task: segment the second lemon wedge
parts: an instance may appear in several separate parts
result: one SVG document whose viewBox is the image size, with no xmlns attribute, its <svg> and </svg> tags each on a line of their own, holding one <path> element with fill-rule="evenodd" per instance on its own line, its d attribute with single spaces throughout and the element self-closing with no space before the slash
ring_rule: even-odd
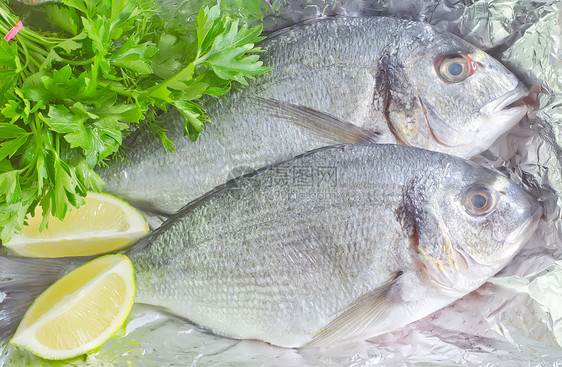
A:
<svg viewBox="0 0 562 367">
<path fill-rule="evenodd" d="M 106 255 L 91 261 L 67 274 L 56 282 L 38 297 L 26 313 L 10 343 L 24 348 L 39 356 L 48 359 L 66 359 L 78 356 L 98 347 L 117 331 L 128 315 L 133 304 L 135 290 L 133 266 L 125 255 Z"/>
</svg>

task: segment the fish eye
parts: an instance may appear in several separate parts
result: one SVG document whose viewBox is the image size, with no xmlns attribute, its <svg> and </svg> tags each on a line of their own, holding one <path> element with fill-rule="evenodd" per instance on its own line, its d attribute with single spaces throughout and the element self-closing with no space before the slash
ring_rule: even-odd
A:
<svg viewBox="0 0 562 367">
<path fill-rule="evenodd" d="M 491 213 L 495 209 L 497 201 L 497 194 L 494 190 L 483 185 L 474 185 L 465 192 L 463 201 L 464 207 L 468 214 L 475 216 L 482 216 Z"/>
<path fill-rule="evenodd" d="M 473 69 L 472 65 L 466 57 L 456 55 L 454 56 L 448 56 L 443 58 L 439 64 L 437 69 L 439 76 L 443 79 L 448 82 L 456 83 L 461 81 L 465 79 L 473 73 Z"/>
</svg>

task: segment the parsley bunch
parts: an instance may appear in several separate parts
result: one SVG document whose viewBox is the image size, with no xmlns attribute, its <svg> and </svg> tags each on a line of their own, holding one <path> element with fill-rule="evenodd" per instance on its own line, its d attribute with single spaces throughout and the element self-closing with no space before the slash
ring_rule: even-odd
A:
<svg viewBox="0 0 562 367">
<path fill-rule="evenodd" d="M 208 120 L 200 101 L 201 95 L 220 96 L 227 92 L 234 82 L 246 84 L 246 79 L 267 72 L 255 53 L 261 50 L 253 45 L 261 39 L 262 26 L 249 27 L 221 13 L 219 6 L 202 8 L 198 14 L 196 35 L 188 34 L 183 26 L 169 23 L 159 15 L 152 0 L 63 0 L 45 7 L 48 21 L 62 30 L 57 33 L 35 31 L 25 26 L 10 42 L 0 39 L 0 227 L 2 240 L 7 241 L 22 228 L 26 216 L 40 204 L 43 209 L 43 228 L 47 223 L 48 213 L 63 220 L 67 211 L 82 204 L 87 189 L 101 191 L 105 183 L 93 169 L 118 150 L 130 125 L 151 131 L 171 151 L 174 147 L 157 120 L 157 112 L 176 108 L 184 118 L 185 133 L 194 141 Z M 6 4 L 0 0 L 0 35 L 6 34 L 18 21 Z"/>
</svg>

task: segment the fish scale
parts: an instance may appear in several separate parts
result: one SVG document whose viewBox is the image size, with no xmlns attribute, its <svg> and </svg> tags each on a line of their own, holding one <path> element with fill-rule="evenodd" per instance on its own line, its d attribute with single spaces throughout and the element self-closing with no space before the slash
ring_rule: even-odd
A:
<svg viewBox="0 0 562 367">
<path fill-rule="evenodd" d="M 179 302 L 200 302 L 201 311 L 206 310 L 222 298 L 231 298 L 231 294 L 262 294 L 264 289 L 274 304 L 285 295 L 290 294 L 292 298 L 314 298 L 322 296 L 323 288 L 321 282 L 312 282 L 308 288 L 303 282 L 311 277 L 310 273 L 339 278 L 346 275 L 342 282 L 354 277 L 346 272 L 352 263 L 356 263 L 357 256 L 340 256 L 347 251 L 338 247 L 333 254 L 326 251 L 330 244 L 311 242 L 303 249 L 299 243 L 287 241 L 293 227 L 298 233 L 298 223 L 303 223 L 298 216 L 290 225 L 270 229 L 261 227 L 259 232 L 255 233 L 252 228 L 248 228 L 249 234 L 239 232 L 231 236 L 229 243 L 237 243 L 234 253 L 228 251 L 220 257 L 218 253 L 207 254 L 209 249 L 202 250 L 206 256 L 201 260 L 190 256 L 194 250 L 187 248 L 182 244 L 167 238 L 161 239 L 167 244 L 167 256 L 176 257 L 182 253 L 190 259 L 189 265 L 183 259 L 179 264 L 172 263 L 171 268 L 157 268 L 173 274 L 179 272 L 175 266 L 186 267 L 190 272 L 177 278 L 182 280 L 176 288 L 186 289 L 185 299 Z M 225 317 L 229 314 L 235 318 L 237 310 L 252 311 L 257 314 L 273 308 L 263 304 L 263 300 L 259 297 L 259 301 L 254 300 L 250 305 L 229 304 L 223 311 Z M 333 313 L 350 302 L 349 297 L 335 301 L 333 307 L 325 306 L 325 313 Z M 137 300 L 145 304 L 143 288 L 144 279 L 137 275 Z M 294 318 L 295 309 L 291 309 L 284 315 L 278 315 L 284 322 L 301 323 Z M 253 283 L 252 278 L 247 278 L 248 268 L 258 278 L 262 280 L 262 284 L 255 284 L 250 290 L 241 288 Z M 281 274 L 290 267 L 294 268 L 289 277 L 281 278 L 264 276 L 264 274 Z M 137 256 L 131 256 L 138 273 L 143 269 L 142 260 L 137 260 Z M 216 246 L 221 248 L 227 244 L 221 241 L 230 237 L 228 233 L 218 238 L 219 242 Z M 334 213 L 324 220 L 333 224 L 333 218 L 340 213 Z M 143 259 L 149 259 L 159 255 L 147 253 L 142 255 Z M 254 267 L 255 261 L 259 264 L 266 263 L 268 268 Z M 344 237 L 357 238 L 351 233 L 344 233 Z M 293 276 L 301 276 L 300 282 L 295 282 Z M 211 282 L 210 279 L 221 279 L 218 284 Z M 260 253 L 267 255 L 265 260 L 261 259 Z M 333 264 L 338 265 L 337 269 L 328 268 Z M 231 260 L 231 255 L 242 259 Z M 157 264 L 150 264 L 150 268 L 155 269 Z M 302 240 L 302 234 L 295 239 Z M 306 318 L 312 317 L 308 311 Z M 199 251 L 192 256 L 201 255 Z M 341 285 L 342 290 L 349 287 Z M 328 253 L 319 252 L 320 248 Z M 385 272 L 378 271 L 383 277 Z M 304 308 L 297 311 L 304 313 Z M 199 266 L 190 265 L 196 262 Z M 278 252 L 279 256 L 272 258 Z M 289 245 L 295 243 L 294 248 Z M 209 262 L 214 266 L 207 266 Z M 312 269 L 306 268 L 310 264 Z M 154 242 L 151 246 L 157 246 Z"/>
<path fill-rule="evenodd" d="M 337 143 L 377 142 L 384 143 L 398 142 L 466 157 L 474 155 L 489 147 L 496 138 L 516 123 L 528 109 L 522 106 L 507 108 L 528 92 L 512 74 L 499 63 L 475 47 L 457 37 L 426 24 L 382 17 L 368 18 L 351 18 L 341 17 L 310 22 L 270 37 L 263 45 L 267 52 L 261 55 L 265 65 L 273 67 L 270 72 L 251 81 L 245 90 L 232 92 L 222 99 L 208 99 L 206 105 L 211 120 L 195 143 L 183 137 L 182 117 L 175 111 L 160 116 L 168 135 L 176 143 L 176 153 L 167 155 L 160 144 L 152 135 L 140 136 L 127 147 L 127 161 L 116 161 L 98 171 L 106 183 L 105 190 L 123 198 L 141 209 L 170 214 L 222 183 L 241 167 L 257 168 L 291 158 L 306 151 Z M 481 66 L 473 75 L 458 83 L 446 82 L 436 74 L 435 63 L 440 56 L 463 53 L 473 57 Z M 490 115 L 484 116 L 480 110 L 492 103 Z"/>
<path fill-rule="evenodd" d="M 445 282 L 467 269 L 451 268 L 456 251 L 471 253 L 463 245 L 467 233 L 484 228 L 502 226 L 512 231 L 535 226 L 537 204 L 533 198 L 504 177 L 464 160 L 428 151 L 391 145 L 351 145 L 324 148 L 288 161 L 233 180 L 185 207 L 161 227 L 134 247 L 129 254 L 136 270 L 137 302 L 159 305 L 216 333 L 237 338 L 260 339 L 281 346 L 300 346 L 325 342 L 319 336 L 359 300 L 393 284 L 384 297 L 389 301 L 393 322 L 383 321 L 370 336 L 404 324 L 439 308 L 469 291 L 449 289 Z M 467 222 L 465 210 L 451 213 L 452 208 L 442 206 L 461 200 L 464 190 L 475 182 L 498 185 L 497 189 L 513 195 L 498 211 L 509 213 L 511 217 L 490 219 L 488 224 Z M 305 185 L 294 177 L 286 177 L 286 172 L 316 172 L 321 167 L 334 167 L 336 175 L 333 181 L 324 181 L 318 173 Z M 479 240 L 488 244 L 483 257 L 498 256 L 498 248 L 512 256 L 521 245 L 491 243 L 486 233 L 478 233 Z M 445 223 L 453 249 L 434 232 L 424 233 L 435 221 Z M 499 267 L 495 260 L 477 272 L 480 278 L 485 268 L 490 277 Z M 469 283 L 472 290 L 484 280 L 479 278 Z M 366 336 L 359 332 L 344 339 Z M 436 276 L 431 271 L 445 272 Z M 409 204 L 415 208 L 404 211 Z"/>
<path fill-rule="evenodd" d="M 217 334 L 242 339 L 256 339 L 284 347 L 320 347 L 363 340 L 393 330 L 426 316 L 477 288 L 507 264 L 534 232 L 542 215 L 542 207 L 533 197 L 503 175 L 463 159 L 417 148 L 386 144 L 358 144 L 325 147 L 229 181 L 186 206 L 126 252 L 134 265 L 136 284 L 135 301 L 161 307 Z M 0 302 L 1 335 L 6 336 L 17 322 L 32 297 L 62 274 L 81 264 L 80 259 L 24 259 L 0 256 L 0 291 L 6 294 L 5 301 Z M 51 269 L 45 277 L 31 276 L 26 269 Z"/>
</svg>

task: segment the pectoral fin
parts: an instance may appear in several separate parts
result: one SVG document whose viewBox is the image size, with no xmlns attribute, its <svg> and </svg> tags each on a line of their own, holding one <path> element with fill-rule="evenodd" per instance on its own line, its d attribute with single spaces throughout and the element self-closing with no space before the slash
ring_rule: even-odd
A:
<svg viewBox="0 0 562 367">
<path fill-rule="evenodd" d="M 364 295 L 355 300 L 344 312 L 314 336 L 310 342 L 303 346 L 303 348 L 321 347 L 333 345 L 348 340 L 352 340 L 363 337 L 366 338 L 373 336 L 372 332 L 377 330 L 379 325 L 383 323 L 397 304 L 397 298 L 394 294 L 393 290 L 403 273 L 399 272 L 396 277 L 383 285 Z"/>
<path fill-rule="evenodd" d="M 272 99 L 267 99 L 259 97 L 252 97 L 256 102 L 256 107 L 261 108 L 266 110 L 268 114 L 291 122 L 312 132 L 318 136 L 332 141 L 335 143 L 347 144 L 354 143 L 376 143 L 381 142 L 381 134 L 367 130 L 348 122 L 343 121 L 335 117 L 307 107 L 293 104 Z"/>
</svg>

